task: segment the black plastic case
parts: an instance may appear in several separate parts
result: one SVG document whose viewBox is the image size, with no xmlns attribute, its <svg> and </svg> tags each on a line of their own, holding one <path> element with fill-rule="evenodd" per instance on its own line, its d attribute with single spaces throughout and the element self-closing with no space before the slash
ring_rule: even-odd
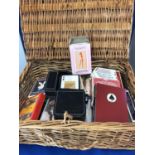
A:
<svg viewBox="0 0 155 155">
<path fill-rule="evenodd" d="M 85 120 L 86 111 L 85 94 L 83 90 L 59 90 L 57 93 L 56 99 L 56 103 L 54 109 L 54 118 L 57 119 L 63 119 L 64 117 L 64 112 L 66 111 L 73 116 L 73 119 L 78 120 Z"/>
<path fill-rule="evenodd" d="M 64 75 L 71 75 L 71 73 L 66 71 L 57 71 L 59 72 L 53 71 L 49 71 L 46 79 L 45 92 L 47 96 L 56 96 L 57 89 L 58 91 L 60 88 L 61 76 Z"/>
</svg>

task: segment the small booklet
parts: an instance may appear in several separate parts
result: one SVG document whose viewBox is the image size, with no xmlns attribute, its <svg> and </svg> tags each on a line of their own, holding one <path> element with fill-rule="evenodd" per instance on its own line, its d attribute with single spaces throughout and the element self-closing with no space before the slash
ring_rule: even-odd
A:
<svg viewBox="0 0 155 155">
<path fill-rule="evenodd" d="M 91 48 L 90 43 L 88 39 L 89 38 L 83 37 L 74 37 L 72 38 L 71 38 L 69 47 L 70 51 L 70 55 L 71 61 L 72 72 L 73 74 L 82 75 L 90 74 L 92 70 L 91 63 Z"/>
</svg>

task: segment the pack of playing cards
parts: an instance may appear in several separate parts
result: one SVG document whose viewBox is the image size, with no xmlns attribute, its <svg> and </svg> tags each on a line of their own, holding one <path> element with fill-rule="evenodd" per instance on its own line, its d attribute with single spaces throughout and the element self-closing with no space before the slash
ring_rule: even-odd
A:
<svg viewBox="0 0 155 155">
<path fill-rule="evenodd" d="M 45 106 L 42 113 L 40 117 L 40 120 L 44 121 L 47 120 L 54 120 L 54 116 L 53 112 L 55 103 L 55 97 L 49 97 L 46 102 L 45 105 Z"/>
<path fill-rule="evenodd" d="M 90 43 L 88 39 L 89 38 L 83 37 L 75 37 L 71 38 L 69 47 L 70 51 L 71 65 L 72 69 L 72 73 L 78 75 L 90 74 L 92 70 L 91 63 L 91 48 Z"/>
<path fill-rule="evenodd" d="M 61 80 L 61 84 L 60 88 L 63 89 L 79 89 L 79 85 L 80 87 L 79 82 L 79 76 L 77 75 L 62 75 Z"/>
<path fill-rule="evenodd" d="M 28 97 L 31 97 L 40 93 L 44 93 L 45 91 L 45 87 L 46 79 L 45 78 L 41 78 L 37 80 L 36 81 L 32 88 L 30 93 L 29 93 Z"/>
<path fill-rule="evenodd" d="M 125 89 L 111 86 L 99 84 L 99 82 L 96 86 L 96 93 L 94 115 L 95 113 L 94 120 L 97 122 L 128 122 L 128 112 L 126 100 L 126 94 Z"/>
<path fill-rule="evenodd" d="M 135 122 L 135 104 L 134 100 L 131 96 L 128 90 L 126 90 L 127 102 L 127 106 L 129 114 L 130 120 L 133 122 Z"/>
<path fill-rule="evenodd" d="M 39 94 L 34 96 L 27 99 L 20 110 L 19 117 L 20 120 L 36 120 L 38 119 L 42 108 L 45 100 L 45 94 L 41 93 Z"/>
<path fill-rule="evenodd" d="M 91 76 L 92 76 L 92 85 L 93 87 L 98 83 L 102 84 L 116 87 L 123 88 L 123 85 L 120 73 L 121 72 L 111 69 L 96 67 L 93 72 Z"/>
</svg>

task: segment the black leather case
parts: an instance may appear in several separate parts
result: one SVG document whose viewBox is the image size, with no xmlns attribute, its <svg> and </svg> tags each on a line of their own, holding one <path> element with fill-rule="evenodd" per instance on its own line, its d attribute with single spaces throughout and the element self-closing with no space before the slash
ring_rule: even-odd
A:
<svg viewBox="0 0 155 155">
<path fill-rule="evenodd" d="M 58 91 L 60 88 L 61 76 L 64 75 L 71 75 L 71 73 L 66 71 L 57 71 L 59 72 L 53 71 L 49 71 L 46 79 L 45 92 L 47 96 L 56 96 L 57 89 Z"/>
<path fill-rule="evenodd" d="M 64 112 L 66 111 L 73 116 L 73 119 L 78 120 L 85 120 L 86 111 L 85 94 L 83 90 L 59 90 L 57 93 L 56 99 L 56 103 L 54 109 L 54 118 L 57 119 L 63 119 L 64 117 Z"/>
</svg>

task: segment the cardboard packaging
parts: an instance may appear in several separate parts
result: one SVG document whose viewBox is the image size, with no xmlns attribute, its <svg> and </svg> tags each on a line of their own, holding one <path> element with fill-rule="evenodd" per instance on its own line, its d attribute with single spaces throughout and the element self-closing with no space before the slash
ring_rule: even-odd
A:
<svg viewBox="0 0 155 155">
<path fill-rule="evenodd" d="M 91 61 L 91 48 L 90 43 L 88 39 L 89 38 L 83 37 L 75 37 L 71 38 L 69 46 L 70 51 L 70 55 L 72 71 L 73 74 L 82 75 L 90 74 L 92 70 Z"/>
</svg>

